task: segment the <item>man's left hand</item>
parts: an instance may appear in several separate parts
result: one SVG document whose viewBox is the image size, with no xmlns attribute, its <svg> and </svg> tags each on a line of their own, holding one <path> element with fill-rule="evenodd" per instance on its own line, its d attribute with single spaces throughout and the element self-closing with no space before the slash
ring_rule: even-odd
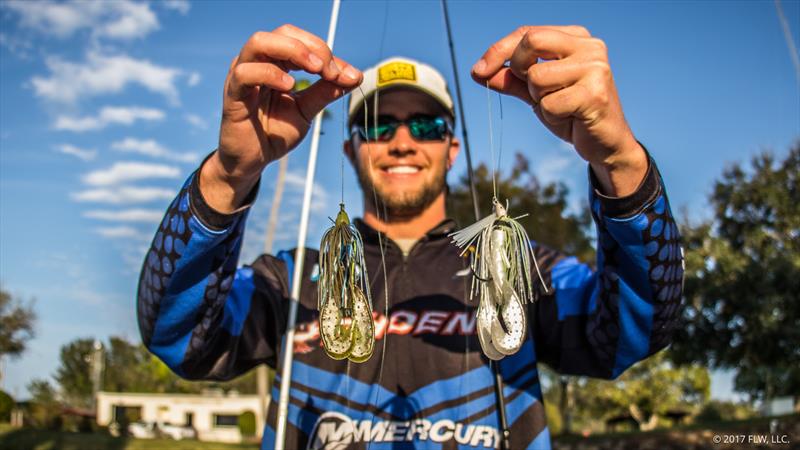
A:
<svg viewBox="0 0 800 450">
<path fill-rule="evenodd" d="M 623 113 L 608 60 L 607 50 L 604 41 L 591 36 L 585 28 L 578 26 L 526 26 L 520 28 L 492 45 L 472 68 L 472 77 L 478 82 L 504 94 L 516 96 L 529 104 L 544 125 L 557 136 L 573 144 L 580 156 L 591 164 L 605 194 L 613 196 L 624 196 L 634 192 L 647 171 L 647 157 L 628 126 Z"/>
</svg>

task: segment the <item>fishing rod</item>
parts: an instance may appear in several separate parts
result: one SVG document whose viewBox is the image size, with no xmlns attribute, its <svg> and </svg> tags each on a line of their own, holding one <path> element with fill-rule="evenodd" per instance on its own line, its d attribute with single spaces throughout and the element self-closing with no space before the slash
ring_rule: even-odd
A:
<svg viewBox="0 0 800 450">
<path fill-rule="evenodd" d="M 305 183 L 303 200 L 294 264 L 287 329 L 284 339 L 283 357 L 280 392 L 277 416 L 277 425 L 275 443 L 275 450 L 284 450 L 285 446 L 289 397 L 294 349 L 294 338 L 297 312 L 301 287 L 303 279 L 303 270 L 305 254 L 305 244 L 310 213 L 312 191 L 324 109 L 315 116 Z M 340 0 L 333 0 L 332 9 L 326 43 L 329 49 L 333 49 L 340 5 Z"/>
<path fill-rule="evenodd" d="M 475 184 L 473 174 L 473 169 L 462 97 L 452 34 L 447 4 L 447 0 L 441 0 L 448 39 L 449 49 L 453 71 L 459 114 L 462 125 L 462 132 L 466 156 L 468 179 L 475 218 L 476 222 L 481 219 Z M 510 444 L 509 440 L 510 432 L 508 428 L 507 421 L 505 403 L 503 392 L 504 385 L 499 368 L 499 361 L 490 361 L 494 379 L 494 387 L 495 397 L 501 436 L 500 447 L 501 450 L 506 450 L 510 449 Z"/>
</svg>

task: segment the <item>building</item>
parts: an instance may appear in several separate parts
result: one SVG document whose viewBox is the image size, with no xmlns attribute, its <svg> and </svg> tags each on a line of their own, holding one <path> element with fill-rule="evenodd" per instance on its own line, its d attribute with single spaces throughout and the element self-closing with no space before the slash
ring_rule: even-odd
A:
<svg viewBox="0 0 800 450">
<path fill-rule="evenodd" d="M 175 425 L 187 425 L 195 428 L 199 440 L 223 442 L 242 442 L 242 437 L 238 424 L 238 418 L 243 413 L 252 411 L 256 420 L 256 434 L 260 439 L 263 428 L 264 415 L 261 409 L 258 395 L 240 395 L 236 393 L 225 394 L 221 391 L 211 391 L 200 394 L 166 394 L 101 392 L 96 393 L 97 423 L 101 426 L 107 426 L 111 423 L 125 421 L 129 422 L 136 421 L 167 423 Z"/>
</svg>

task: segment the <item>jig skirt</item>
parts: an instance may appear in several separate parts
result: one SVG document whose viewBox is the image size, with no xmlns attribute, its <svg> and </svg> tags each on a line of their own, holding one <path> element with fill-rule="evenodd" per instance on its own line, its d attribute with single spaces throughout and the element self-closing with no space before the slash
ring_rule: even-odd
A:
<svg viewBox="0 0 800 450">
<path fill-rule="evenodd" d="M 324 233 L 320 246 L 319 262 L 318 301 L 320 332 L 326 353 L 332 358 L 339 360 L 347 358 L 358 363 L 368 360 L 373 353 L 374 343 L 374 326 L 368 276 L 363 251 L 363 241 L 357 230 L 351 223 L 342 203 L 333 227 Z"/>
<path fill-rule="evenodd" d="M 506 209 L 494 198 L 494 213 L 472 225 L 450 235 L 454 243 L 463 250 L 462 255 L 472 248 L 473 252 L 470 268 L 473 274 L 470 299 L 478 298 L 477 330 L 483 353 L 493 361 L 515 353 L 520 349 L 525 339 L 527 327 L 526 322 L 525 305 L 535 300 L 530 271 L 535 268 L 546 293 L 546 288 L 534 256 L 529 237 L 518 221 L 508 215 Z"/>
</svg>

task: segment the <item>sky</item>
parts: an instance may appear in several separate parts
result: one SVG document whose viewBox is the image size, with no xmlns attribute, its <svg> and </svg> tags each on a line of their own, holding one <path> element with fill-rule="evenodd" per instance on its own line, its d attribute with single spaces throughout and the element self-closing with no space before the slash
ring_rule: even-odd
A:
<svg viewBox="0 0 800 450">
<path fill-rule="evenodd" d="M 49 377 L 58 365 L 59 347 L 76 338 L 120 336 L 139 341 L 135 312 L 135 293 L 141 261 L 163 212 L 183 182 L 218 141 L 222 86 L 230 62 L 250 35 L 290 23 L 325 38 L 332 2 L 185 1 L 25 2 L 2 0 L 0 4 L 0 284 L 18 298 L 32 300 L 37 313 L 36 334 L 24 356 L 8 361 L 2 388 L 23 399 L 30 379 Z M 730 163 L 744 163 L 764 149 L 783 157 L 800 137 L 800 78 L 773 1 L 745 2 L 474 2 L 450 0 L 450 16 L 474 161 L 489 163 L 488 111 L 486 89 L 470 80 L 469 69 L 490 45 L 523 24 L 580 24 L 605 41 L 624 111 L 634 133 L 653 155 L 664 178 L 674 212 L 699 220 L 709 217 L 708 198 L 713 182 Z M 436 66 L 454 86 L 441 6 L 438 1 L 373 2 L 344 0 L 341 7 L 334 53 L 362 70 L 389 56 L 404 55 Z M 574 212 L 586 207 L 586 167 L 571 147 L 550 134 L 522 101 L 492 96 L 495 132 L 503 132 L 503 168 L 508 168 L 514 152 L 526 154 L 540 180 L 564 182 L 570 189 L 570 207 Z M 361 214 L 361 197 L 351 168 L 340 174 L 344 106 L 339 101 L 329 106 L 330 118 L 323 126 L 307 244 L 316 247 L 334 209 L 343 182 L 350 215 Z M 310 138 L 290 155 L 289 172 L 275 248 L 295 247 Z M 268 167 L 248 223 L 241 263 L 249 263 L 262 251 L 276 167 Z M 781 2 L 795 49 L 800 46 L 800 2 Z M 731 399 L 731 372 L 714 373 L 712 396 Z M 466 172 L 465 158 L 461 155 L 450 176 L 451 183 Z M 502 100 L 503 120 L 496 114 Z"/>
</svg>

